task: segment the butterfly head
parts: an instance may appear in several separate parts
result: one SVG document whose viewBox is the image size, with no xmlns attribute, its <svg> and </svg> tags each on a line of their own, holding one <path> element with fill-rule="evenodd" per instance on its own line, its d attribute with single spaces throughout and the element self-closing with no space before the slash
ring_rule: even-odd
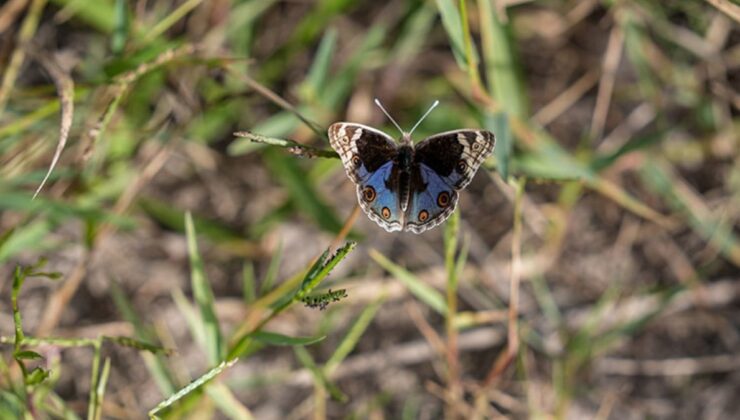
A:
<svg viewBox="0 0 740 420">
<path fill-rule="evenodd" d="M 390 115 L 385 109 L 380 102 L 379 99 L 375 98 L 374 102 L 382 111 L 402 134 L 401 143 L 409 146 L 413 144 L 411 137 L 411 135 L 414 131 L 420 124 L 439 103 L 440 101 L 436 100 L 425 113 L 417 122 L 409 132 L 405 132 L 399 125 Z"/>
</svg>

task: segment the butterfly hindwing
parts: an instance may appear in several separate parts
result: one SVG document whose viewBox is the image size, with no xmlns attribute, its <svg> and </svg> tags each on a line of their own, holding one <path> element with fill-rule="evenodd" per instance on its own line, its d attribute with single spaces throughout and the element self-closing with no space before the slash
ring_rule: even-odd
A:
<svg viewBox="0 0 740 420">
<path fill-rule="evenodd" d="M 443 222 L 454 211 L 459 197 L 456 191 L 442 176 L 425 164 L 420 163 L 412 176 L 409 206 L 406 213 L 405 222 L 405 230 L 411 231 L 418 234 L 434 227 Z"/>
<path fill-rule="evenodd" d="M 393 170 L 394 164 L 391 160 L 383 165 L 368 176 L 366 180 L 357 185 L 357 195 L 360 206 L 370 219 L 374 221 L 386 230 L 390 232 L 402 230 L 403 226 L 402 214 L 398 198 L 398 180 Z"/>
<path fill-rule="evenodd" d="M 398 181 L 396 171 L 394 171 L 394 159 L 397 154 L 397 147 L 393 139 L 380 131 L 364 125 L 351 123 L 335 123 L 330 126 L 328 132 L 331 145 L 339 155 L 349 177 L 357 186 L 357 192 L 359 204 L 368 217 L 390 232 L 403 229 L 402 215 L 398 198 Z"/>
</svg>

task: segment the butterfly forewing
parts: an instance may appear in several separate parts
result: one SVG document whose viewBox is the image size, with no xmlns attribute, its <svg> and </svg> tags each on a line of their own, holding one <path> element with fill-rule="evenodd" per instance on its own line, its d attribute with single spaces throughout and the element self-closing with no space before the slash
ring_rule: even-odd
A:
<svg viewBox="0 0 740 420">
<path fill-rule="evenodd" d="M 415 151 L 416 161 L 428 166 L 447 181 L 453 187 L 458 190 L 462 189 L 471 181 L 477 170 L 493 150 L 495 143 L 494 135 L 490 131 L 483 130 L 461 129 L 437 134 L 426 138 L 417 145 Z"/>
<path fill-rule="evenodd" d="M 357 186 L 357 193 L 359 204 L 368 217 L 390 232 L 400 230 L 404 227 L 398 199 L 398 178 L 394 162 L 398 152 L 397 146 L 391 137 L 380 131 L 364 125 L 351 123 L 335 123 L 329 127 L 328 133 L 331 145 L 339 155 L 349 177 Z"/>
<path fill-rule="evenodd" d="M 492 133 L 482 130 L 456 130 L 431 136 L 418 144 L 415 149 L 412 179 L 417 180 L 411 183 L 411 202 L 406 214 L 405 230 L 419 233 L 437 226 L 449 217 L 455 209 L 458 199 L 458 191 L 466 186 L 472 179 L 476 171 L 494 147 L 494 137 Z"/>
</svg>

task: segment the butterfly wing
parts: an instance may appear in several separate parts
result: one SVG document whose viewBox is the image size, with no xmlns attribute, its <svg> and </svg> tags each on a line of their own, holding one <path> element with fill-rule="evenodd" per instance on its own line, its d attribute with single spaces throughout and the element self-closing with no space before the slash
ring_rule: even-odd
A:
<svg viewBox="0 0 740 420">
<path fill-rule="evenodd" d="M 458 191 L 469 184 L 478 168 L 495 147 L 495 136 L 489 131 L 464 129 L 442 133 L 429 137 L 415 146 L 414 163 L 412 170 L 410 203 L 405 216 L 405 230 L 420 233 L 442 223 L 455 209 L 458 199 Z"/>
<path fill-rule="evenodd" d="M 403 229 L 402 213 L 398 197 L 399 184 L 398 172 L 394 162 L 398 152 L 396 144 L 392 138 L 380 131 L 365 125 L 341 122 L 333 124 L 329 127 L 328 134 L 331 146 L 339 154 L 348 176 L 356 185 L 359 204 L 368 217 L 389 232 Z"/>
</svg>

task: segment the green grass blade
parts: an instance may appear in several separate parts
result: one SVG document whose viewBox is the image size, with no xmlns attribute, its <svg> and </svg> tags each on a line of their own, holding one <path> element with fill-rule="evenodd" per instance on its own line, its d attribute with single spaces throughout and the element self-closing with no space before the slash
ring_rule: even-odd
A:
<svg viewBox="0 0 740 420">
<path fill-rule="evenodd" d="M 322 103 L 327 109 L 336 109 L 341 106 L 352 93 L 356 86 L 358 76 L 362 70 L 366 68 L 370 59 L 374 53 L 380 53 L 380 49 L 387 33 L 387 29 L 382 24 L 378 24 L 371 27 L 362 42 L 352 54 L 338 73 L 330 79 L 321 95 Z"/>
<path fill-rule="evenodd" d="M 325 33 L 320 43 L 313 62 L 306 79 L 300 88 L 303 100 L 310 103 L 315 101 L 321 95 L 327 79 L 332 59 L 334 56 L 338 36 L 336 28 L 329 28 Z"/>
<path fill-rule="evenodd" d="M 341 229 L 342 225 L 332 208 L 326 204 L 318 190 L 308 182 L 308 178 L 305 172 L 297 163 L 295 158 L 281 154 L 275 150 L 266 150 L 263 155 L 265 162 L 270 170 L 281 182 L 286 188 L 296 208 L 314 220 L 322 229 L 335 233 Z"/>
<path fill-rule="evenodd" d="M 497 164 L 496 168 L 502 178 L 507 182 L 509 178 L 509 169 L 511 157 L 513 149 L 513 135 L 507 114 L 503 112 L 497 112 L 492 114 L 486 113 L 485 124 L 484 126 L 495 134 L 495 143 L 494 154 Z"/>
<path fill-rule="evenodd" d="M 293 337 L 273 332 L 259 331 L 251 334 L 251 337 L 264 344 L 279 346 L 294 346 L 299 345 L 304 346 L 313 344 L 324 340 L 327 336 L 305 337 Z"/>
<path fill-rule="evenodd" d="M 234 365 L 237 361 L 237 359 L 234 359 L 222 362 L 208 371 L 197 379 L 181 389 L 177 392 L 161 402 L 148 412 L 149 417 L 151 418 L 164 409 L 169 407 L 180 400 L 192 393 L 227 369 Z"/>
<path fill-rule="evenodd" d="M 130 28 L 128 1 L 124 0 L 115 0 L 115 7 L 114 16 L 115 24 L 111 38 L 111 50 L 114 54 L 118 55 L 122 53 L 127 42 Z"/>
<path fill-rule="evenodd" d="M 282 255 L 283 247 L 282 242 L 280 242 L 277 249 L 273 255 L 269 264 L 267 272 L 263 281 L 260 287 L 260 294 L 261 296 L 268 292 L 272 287 L 276 280 L 282 259 Z"/>
<path fill-rule="evenodd" d="M 228 417 L 235 420 L 249 420 L 254 418 L 250 411 L 241 403 L 227 386 L 220 382 L 211 382 L 205 389 L 207 394 L 213 401 L 218 409 Z"/>
<path fill-rule="evenodd" d="M 322 369 L 319 368 L 311 356 L 305 348 L 301 346 L 296 346 L 292 348 L 298 359 L 304 367 L 310 371 L 317 386 L 321 387 L 328 391 L 330 396 L 337 401 L 344 402 L 348 400 L 348 397 L 335 385 L 327 378 Z"/>
<path fill-rule="evenodd" d="M 14 230 L 13 235 L 4 236 L 4 242 L 0 248 L 0 263 L 7 261 L 14 256 L 23 251 L 39 250 L 43 250 L 53 245 L 43 240 L 53 227 L 52 222 L 47 219 L 43 219 L 17 226 Z"/>
<path fill-rule="evenodd" d="M 156 337 L 146 328 L 128 299 L 118 285 L 117 281 L 111 281 L 111 294 L 114 303 L 117 309 L 121 314 L 123 319 L 133 326 L 136 336 L 147 341 L 154 342 Z M 167 366 L 163 356 L 161 354 L 143 353 L 142 357 L 147 368 L 159 390 L 165 395 L 172 394 L 175 390 L 174 380 Z"/>
<path fill-rule="evenodd" d="M 206 350 L 209 362 L 214 366 L 222 360 L 224 349 L 224 341 L 220 329 L 219 323 L 215 313 L 213 293 L 206 277 L 202 260 L 198 251 L 195 231 L 191 214 L 186 213 L 185 223 L 191 267 L 191 282 L 195 301 L 198 305 L 206 343 Z"/>
<path fill-rule="evenodd" d="M 116 13 L 114 5 L 108 1 L 97 1 L 89 0 L 85 1 L 75 0 L 52 0 L 52 2 L 64 7 L 66 12 L 70 15 L 89 25 L 99 31 L 107 34 L 112 32 L 116 26 Z"/>
<path fill-rule="evenodd" d="M 737 267 L 740 267 L 740 241 L 737 236 L 733 234 L 732 226 L 726 221 L 716 217 L 697 200 L 693 204 L 688 192 L 681 192 L 670 174 L 672 169 L 665 163 L 654 157 L 649 165 L 644 165 L 641 169 L 640 173 L 647 186 L 664 199 L 673 210 L 685 216 L 690 226 L 698 235 L 706 240 L 717 250 Z"/>
<path fill-rule="evenodd" d="M 459 66 L 466 71 L 470 68 L 466 58 L 465 37 L 463 31 L 461 16 L 458 10 L 455 6 L 452 0 L 436 0 L 443 26 L 449 37 L 453 54 Z"/>
<path fill-rule="evenodd" d="M 518 63 L 518 58 L 515 54 L 511 23 L 504 24 L 493 7 L 492 2 L 485 0 L 478 0 L 483 55 L 487 81 L 495 99 L 508 113 L 525 120 L 529 113 L 527 100 Z"/>
<path fill-rule="evenodd" d="M 440 314 L 446 314 L 447 308 L 445 298 L 436 290 L 424 283 L 413 274 L 402 267 L 397 265 L 375 250 L 370 250 L 369 255 L 374 260 L 382 267 L 390 273 L 408 288 L 410 292 L 423 302 Z"/>
<path fill-rule="evenodd" d="M 381 296 L 365 308 L 353 323 L 348 331 L 329 359 L 325 364 L 324 371 L 329 376 L 352 351 L 356 348 L 357 344 L 369 325 L 375 317 L 384 302 L 385 297 Z"/>
<path fill-rule="evenodd" d="M 326 276 L 330 273 L 332 269 L 348 255 L 356 246 L 355 242 L 349 241 L 328 258 L 328 250 L 322 254 L 321 258 L 312 267 L 304 279 L 299 290 L 294 297 L 294 301 L 299 301 L 313 291 Z"/>
<path fill-rule="evenodd" d="M 249 262 L 245 262 L 243 266 L 242 275 L 242 290 L 243 298 L 245 305 L 249 305 L 251 303 L 255 300 L 257 295 L 256 290 L 256 280 L 254 271 L 254 267 L 253 263 Z"/>
<path fill-rule="evenodd" d="M 193 339 L 204 349 L 207 347 L 206 342 L 206 337 L 200 317 L 197 311 L 180 289 L 174 289 L 171 295 L 178 309 L 185 319 Z"/>
<path fill-rule="evenodd" d="M 110 371 L 110 358 L 105 358 L 104 365 L 99 377 L 97 385 L 94 390 L 94 396 L 90 395 L 96 402 L 91 418 L 94 420 L 98 420 L 102 418 L 102 409 L 105 390 L 107 383 Z"/>
<path fill-rule="evenodd" d="M 170 228 L 179 232 L 185 232 L 185 212 L 175 208 L 169 203 L 151 198 L 147 197 L 143 197 L 136 202 L 147 214 L 158 222 Z M 195 229 L 200 235 L 219 243 L 227 241 L 244 241 L 244 238 L 232 228 L 221 223 L 215 220 L 211 220 L 195 215 L 191 215 Z"/>
</svg>

